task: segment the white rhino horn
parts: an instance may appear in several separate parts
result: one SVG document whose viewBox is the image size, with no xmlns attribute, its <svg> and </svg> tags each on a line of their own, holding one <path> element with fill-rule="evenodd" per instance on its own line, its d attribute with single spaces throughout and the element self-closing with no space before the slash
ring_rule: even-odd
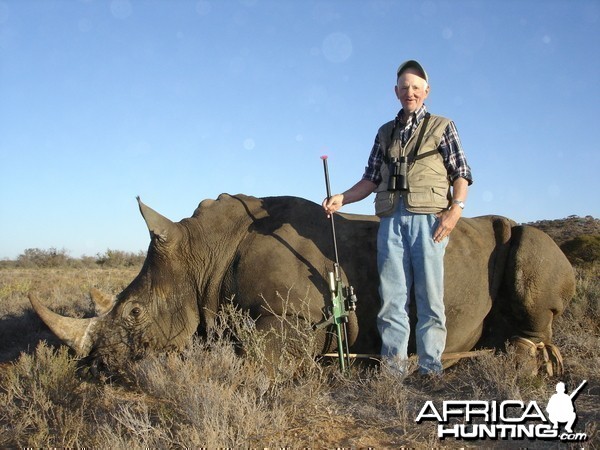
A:
<svg viewBox="0 0 600 450">
<path fill-rule="evenodd" d="M 90 297 L 94 303 L 96 312 L 98 315 L 102 315 L 106 313 L 111 310 L 115 302 L 115 298 L 107 295 L 95 288 L 90 288 Z"/>
<path fill-rule="evenodd" d="M 36 294 L 30 292 L 29 299 L 35 311 L 43 321 L 57 337 L 74 350 L 81 356 L 88 356 L 92 345 L 90 333 L 97 318 L 83 319 L 76 319 L 64 317 L 51 311 L 40 302 Z"/>
<path fill-rule="evenodd" d="M 146 205 L 142 201 L 138 195 L 137 199 L 141 213 L 151 234 L 159 238 L 159 240 L 164 241 L 175 236 L 178 230 L 176 224 L 167 218 L 163 216 Z"/>
</svg>

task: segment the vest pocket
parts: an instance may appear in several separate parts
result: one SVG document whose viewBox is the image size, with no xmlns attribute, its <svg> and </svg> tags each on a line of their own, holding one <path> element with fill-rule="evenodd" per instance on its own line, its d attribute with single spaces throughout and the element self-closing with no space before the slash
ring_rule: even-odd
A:
<svg viewBox="0 0 600 450">
<path fill-rule="evenodd" d="M 429 213 L 438 212 L 448 207 L 448 188 L 432 187 L 410 187 L 406 196 L 407 206 L 410 210 L 414 208 L 419 210 L 414 212 L 418 212 Z"/>
<path fill-rule="evenodd" d="M 377 216 L 382 217 L 390 216 L 394 212 L 396 192 L 381 191 L 376 193 L 375 202 L 375 212 Z"/>
</svg>

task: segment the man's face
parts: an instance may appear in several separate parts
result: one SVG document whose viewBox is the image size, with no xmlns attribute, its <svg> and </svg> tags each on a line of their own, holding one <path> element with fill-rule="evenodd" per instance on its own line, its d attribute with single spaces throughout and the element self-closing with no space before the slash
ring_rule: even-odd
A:
<svg viewBox="0 0 600 450">
<path fill-rule="evenodd" d="M 396 96 L 400 101 L 406 114 L 411 114 L 418 110 L 423 104 L 429 93 L 429 87 L 426 81 L 421 77 L 416 69 L 409 68 L 401 74 L 395 87 Z"/>
</svg>

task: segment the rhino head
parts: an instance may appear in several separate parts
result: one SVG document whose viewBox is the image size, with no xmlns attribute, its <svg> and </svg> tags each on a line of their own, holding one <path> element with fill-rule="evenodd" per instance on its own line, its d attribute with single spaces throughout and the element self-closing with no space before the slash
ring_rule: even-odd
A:
<svg viewBox="0 0 600 450">
<path fill-rule="evenodd" d="M 140 210 L 150 232 L 151 241 L 145 262 L 139 274 L 130 285 L 114 298 L 109 298 L 96 291 L 91 292 L 98 315 L 92 318 L 78 319 L 65 317 L 53 312 L 42 304 L 35 293 L 30 293 L 29 298 L 35 311 L 55 335 L 82 357 L 87 357 L 92 366 L 105 365 L 111 368 L 120 368 L 126 361 L 140 359 L 147 353 L 181 349 L 196 331 L 199 322 L 198 293 L 194 272 L 187 269 L 189 257 L 189 227 L 182 223 L 174 223 L 142 203 L 138 196 Z"/>
</svg>

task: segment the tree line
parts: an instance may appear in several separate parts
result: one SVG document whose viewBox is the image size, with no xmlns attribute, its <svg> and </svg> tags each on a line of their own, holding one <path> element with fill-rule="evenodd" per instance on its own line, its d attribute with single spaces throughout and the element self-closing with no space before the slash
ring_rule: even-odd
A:
<svg viewBox="0 0 600 450">
<path fill-rule="evenodd" d="M 48 248 L 50 249 L 28 248 L 14 260 L 4 260 L 0 261 L 0 268 L 91 268 L 95 267 L 112 268 L 122 268 L 138 266 L 142 265 L 146 255 L 146 251 L 130 252 L 108 249 L 103 253 L 99 253 L 94 256 L 82 256 L 78 258 L 72 257 L 67 249 Z"/>
</svg>

